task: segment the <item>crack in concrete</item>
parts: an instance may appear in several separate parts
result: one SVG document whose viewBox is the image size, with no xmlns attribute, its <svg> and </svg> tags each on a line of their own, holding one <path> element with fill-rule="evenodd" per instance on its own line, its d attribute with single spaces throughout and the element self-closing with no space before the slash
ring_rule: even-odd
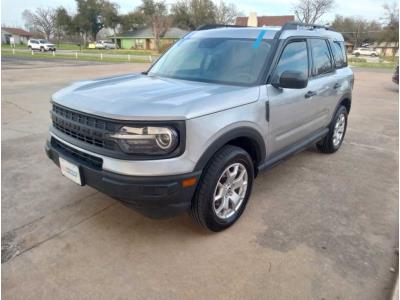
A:
<svg viewBox="0 0 400 300">
<path fill-rule="evenodd" d="M 21 250 L 21 246 L 19 242 L 17 242 L 17 235 L 15 229 L 4 234 L 2 238 L 2 253 L 1 264 L 6 263 L 19 256 L 57 237 L 79 225 L 85 222 L 98 215 L 117 204 L 113 203 L 83 219 L 77 223 L 72 225 L 57 233 L 52 235 L 46 239 L 43 240 L 25 249 Z M 38 219 L 20 227 L 22 228 L 34 223 L 44 217 Z M 80 200 L 76 201 L 79 202 Z"/>
<path fill-rule="evenodd" d="M 12 105 L 16 107 L 16 108 L 29 114 L 32 114 L 32 111 L 28 110 L 29 109 L 24 108 L 17 104 L 13 102 L 7 100 L 3 102 L 6 103 L 7 103 Z"/>
</svg>

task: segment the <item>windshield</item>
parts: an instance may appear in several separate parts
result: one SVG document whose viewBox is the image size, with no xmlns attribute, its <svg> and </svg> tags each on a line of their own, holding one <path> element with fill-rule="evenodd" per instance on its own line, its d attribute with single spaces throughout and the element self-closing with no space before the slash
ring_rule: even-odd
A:
<svg viewBox="0 0 400 300">
<path fill-rule="evenodd" d="M 158 60 L 149 72 L 149 75 L 153 75 L 187 80 L 242 85 L 253 85 L 257 82 L 270 51 L 271 47 L 271 40 L 265 40 L 258 42 L 254 39 L 212 38 L 184 38 L 176 43 L 173 47 Z"/>
</svg>

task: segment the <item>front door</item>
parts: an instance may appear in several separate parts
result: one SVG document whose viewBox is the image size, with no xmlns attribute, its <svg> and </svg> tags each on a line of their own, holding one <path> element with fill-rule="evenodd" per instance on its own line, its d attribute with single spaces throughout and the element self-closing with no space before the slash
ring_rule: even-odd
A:
<svg viewBox="0 0 400 300">
<path fill-rule="evenodd" d="M 282 150 L 290 146 L 303 139 L 308 135 L 312 133 L 312 117 L 315 113 L 314 102 L 313 96 L 307 94 L 310 88 L 296 89 L 278 88 L 268 83 L 267 90 L 270 111 L 269 132 L 269 159 L 276 155 Z M 284 71 L 296 71 L 309 75 L 309 57 L 307 43 L 306 39 L 288 41 L 283 50 L 274 72 L 271 78 L 279 78 Z"/>
</svg>

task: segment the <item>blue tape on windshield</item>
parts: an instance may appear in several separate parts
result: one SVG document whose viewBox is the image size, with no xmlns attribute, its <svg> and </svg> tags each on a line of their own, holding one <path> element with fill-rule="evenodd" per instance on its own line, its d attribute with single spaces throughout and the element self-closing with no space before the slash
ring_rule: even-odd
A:
<svg viewBox="0 0 400 300">
<path fill-rule="evenodd" d="M 251 48 L 256 49 L 259 47 L 266 32 L 266 30 L 261 30 L 256 40 L 253 44 L 253 47 Z"/>
</svg>

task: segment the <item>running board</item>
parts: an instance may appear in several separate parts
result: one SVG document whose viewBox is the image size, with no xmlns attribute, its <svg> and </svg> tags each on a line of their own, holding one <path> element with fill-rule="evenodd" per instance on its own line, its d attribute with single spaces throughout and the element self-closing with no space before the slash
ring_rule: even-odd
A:
<svg viewBox="0 0 400 300">
<path fill-rule="evenodd" d="M 303 141 L 290 147 L 283 150 L 270 159 L 271 160 L 266 161 L 258 166 L 258 170 L 259 172 L 268 170 L 275 166 L 281 162 L 286 158 L 300 152 L 304 150 L 309 146 L 317 142 L 327 135 L 329 131 L 328 127 L 323 129 L 323 130 L 319 131 Z"/>
</svg>

